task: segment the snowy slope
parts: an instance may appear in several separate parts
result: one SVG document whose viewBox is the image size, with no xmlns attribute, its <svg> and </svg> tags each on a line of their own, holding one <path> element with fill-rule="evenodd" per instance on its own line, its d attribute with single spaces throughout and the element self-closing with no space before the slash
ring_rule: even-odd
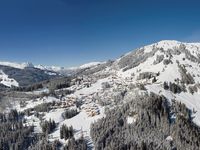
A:
<svg viewBox="0 0 200 150">
<path fill-rule="evenodd" d="M 187 59 L 186 56 L 185 52 L 181 51 L 180 50 L 180 54 L 170 54 L 172 55 L 170 59 L 171 63 L 168 65 L 163 64 L 164 59 L 169 59 L 169 50 L 175 50 L 179 48 L 181 44 L 185 45 L 187 50 L 191 53 L 192 56 L 196 57 L 196 59 L 199 59 L 200 53 L 200 43 L 183 43 L 176 41 L 162 41 L 157 43 L 141 48 L 144 51 L 142 55 L 144 55 L 153 51 L 153 49 L 157 48 L 157 50 L 152 55 L 148 56 L 150 57 L 144 56 L 148 58 L 143 62 L 140 63 L 136 66 L 126 71 L 122 71 L 124 67 L 117 71 L 118 75 L 122 76 L 123 77 L 132 77 L 136 79 L 138 74 L 144 72 L 149 72 L 160 73 L 160 76 L 158 77 L 158 81 L 162 82 L 167 81 L 175 82 L 173 81 L 177 78 L 180 78 L 180 74 L 177 62 L 178 60 L 179 64 L 187 66 L 186 67 L 188 72 L 197 76 L 199 73 L 199 67 L 198 62 L 194 62 L 190 60 Z M 162 55 L 163 55 L 163 59 L 162 61 L 156 64 L 153 63 L 156 61 L 156 57 Z M 195 81 L 198 83 L 200 78 L 195 78 Z M 124 57 L 128 55 L 136 55 L 132 53 L 134 52 L 130 53 L 124 56 Z M 123 56 L 122 58 L 119 59 L 117 63 L 123 59 Z M 135 76 L 132 75 L 135 74 Z"/>
<path fill-rule="evenodd" d="M 0 72 L 0 83 L 8 87 L 14 86 L 17 87 L 19 86 L 19 83 L 17 81 L 13 79 L 8 77 L 8 75 L 6 75 L 1 69 Z"/>
<path fill-rule="evenodd" d="M 183 103 L 192 110 L 198 111 L 193 115 L 195 116 L 194 121 L 196 124 L 200 125 L 200 91 L 199 87 L 200 79 L 200 43 L 184 43 L 176 41 L 169 41 L 165 40 L 140 48 L 141 54 L 139 57 L 143 59 L 141 56 L 147 57 L 142 62 L 138 64 L 131 68 L 124 71 L 123 69 L 129 64 L 122 68 L 118 67 L 118 70 L 116 71 L 117 75 L 125 79 L 131 79 L 132 83 L 143 83 L 146 87 L 149 92 L 154 92 L 154 93 L 166 96 L 169 100 L 174 99 Z M 179 94 L 175 94 L 168 90 L 163 90 L 163 82 L 171 82 L 176 84 L 182 86 L 181 81 L 182 83 L 182 75 L 180 71 L 179 65 L 184 66 L 182 67 L 186 70 L 186 74 L 190 74 L 194 80 L 194 83 L 190 84 L 185 84 L 186 92 L 182 92 Z M 153 74 L 158 74 L 160 75 L 155 75 L 156 81 L 155 83 L 152 83 L 152 78 L 139 79 L 140 74 L 144 73 L 149 72 Z M 138 54 L 134 52 L 129 52 L 121 58 L 117 60 L 115 65 L 120 63 L 120 61 L 124 61 L 125 57 L 132 58 Z M 189 88 L 197 85 L 197 91 L 193 94 L 189 92 Z M 160 56 L 163 55 L 163 59 L 159 62 L 155 63 L 157 56 Z M 163 60 L 170 60 L 170 64 L 164 64 Z"/>
<path fill-rule="evenodd" d="M 192 94 L 187 92 L 185 93 L 175 94 L 169 91 L 165 90 L 164 90 L 162 86 L 158 84 L 159 85 L 153 84 L 155 85 L 147 85 L 146 88 L 147 88 L 149 92 L 153 92 L 159 95 L 163 95 L 170 100 L 174 99 L 175 100 L 183 103 L 186 104 L 187 107 L 192 110 L 195 110 L 196 112 L 194 115 L 193 113 L 194 119 L 193 121 L 199 126 L 200 126 L 200 94 L 199 90 L 197 93 Z"/>
</svg>

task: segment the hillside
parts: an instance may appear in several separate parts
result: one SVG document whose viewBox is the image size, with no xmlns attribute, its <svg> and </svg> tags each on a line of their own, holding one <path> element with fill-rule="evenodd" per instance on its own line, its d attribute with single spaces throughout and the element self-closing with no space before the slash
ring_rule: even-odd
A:
<svg viewBox="0 0 200 150">
<path fill-rule="evenodd" d="M 116 63 L 119 69 L 117 74 L 125 78 L 132 78 L 132 81 L 138 83 L 142 83 L 146 86 L 147 90 L 153 92 L 157 94 L 166 96 L 169 99 L 174 99 L 181 102 L 185 103 L 189 108 L 196 110 L 200 110 L 199 99 L 199 90 L 200 72 L 199 68 L 200 58 L 200 43 L 183 43 L 175 41 L 162 41 L 151 45 L 146 46 L 119 59 Z M 200 119 L 197 111 L 197 117 L 193 120 L 200 126 Z M 169 84 L 174 85 L 170 89 Z M 169 85 L 166 88 L 165 85 Z M 128 61 L 132 60 L 132 62 Z"/>
</svg>

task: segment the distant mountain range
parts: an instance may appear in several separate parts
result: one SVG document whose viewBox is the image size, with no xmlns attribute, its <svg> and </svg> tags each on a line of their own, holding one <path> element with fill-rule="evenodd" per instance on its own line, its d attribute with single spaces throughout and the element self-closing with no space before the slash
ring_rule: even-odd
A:
<svg viewBox="0 0 200 150">
<path fill-rule="evenodd" d="M 87 63 L 77 67 L 70 67 L 66 68 L 68 67 L 53 66 L 49 66 L 41 65 L 42 64 L 38 65 L 33 65 L 33 63 L 29 62 L 20 63 L 14 62 L 12 62 L 0 61 L 0 65 L 2 66 L 6 66 L 19 69 L 32 68 L 37 68 L 42 70 L 46 70 L 58 72 L 62 70 L 67 70 L 82 69 L 92 67 L 92 66 L 96 66 L 96 65 L 104 63 L 105 62 L 93 62 Z"/>
<path fill-rule="evenodd" d="M 93 62 L 79 66 L 80 67 L 74 67 L 68 68 L 56 66 L 32 65 L 34 64 L 30 63 L 31 62 L 24 63 L 6 62 L 0 61 L 0 70 L 1 72 L 0 77 L 1 81 L 0 83 L 8 87 L 15 86 L 27 86 L 32 84 L 38 82 L 46 80 L 57 77 L 66 76 L 73 74 L 75 72 L 83 69 L 92 67 L 103 63 L 101 62 Z"/>
</svg>

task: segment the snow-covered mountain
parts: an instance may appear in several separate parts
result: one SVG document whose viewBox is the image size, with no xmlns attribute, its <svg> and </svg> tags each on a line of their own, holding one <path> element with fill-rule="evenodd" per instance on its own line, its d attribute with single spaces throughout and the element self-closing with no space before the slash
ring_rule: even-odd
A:
<svg viewBox="0 0 200 150">
<path fill-rule="evenodd" d="M 31 63 L 30 62 L 22 63 L 10 62 L 0 61 L 0 65 L 5 66 L 13 67 L 14 68 L 23 69 L 31 67 L 33 67 L 35 66 Z"/>
<path fill-rule="evenodd" d="M 104 62 L 89 62 L 91 63 L 87 63 L 76 67 L 65 67 L 55 66 L 51 66 L 37 65 L 33 67 L 43 70 L 55 71 L 56 72 L 68 74 L 66 73 L 79 70 L 93 67 L 98 65 L 101 64 L 106 63 Z"/>
<path fill-rule="evenodd" d="M 12 62 L 0 61 L 0 65 L 5 66 L 7 66 L 19 69 L 32 68 L 37 68 L 43 70 L 53 71 L 58 72 L 65 70 L 72 70 L 83 69 L 88 68 L 99 65 L 99 64 L 106 63 L 104 62 L 91 62 L 84 64 L 80 66 L 74 67 L 66 67 L 54 66 L 50 66 L 40 65 L 42 64 L 38 65 L 34 65 L 30 62 L 26 62 L 22 63 Z"/>
<path fill-rule="evenodd" d="M 194 120 L 193 120 L 196 124 L 200 125 L 200 64 L 200 43 L 187 43 L 171 40 L 164 40 L 159 42 L 139 48 L 130 52 L 126 54 L 120 58 L 112 62 L 108 62 L 92 68 L 82 73 L 94 79 L 96 75 L 101 78 L 106 78 L 108 83 L 113 83 L 113 78 L 117 82 L 124 85 L 128 85 L 131 83 L 136 85 L 139 84 L 143 84 L 147 91 L 155 93 L 159 95 L 163 95 L 169 99 L 170 101 L 174 99 L 183 103 L 191 109 L 196 111 Z M 166 83 L 167 87 L 164 87 Z"/>
<path fill-rule="evenodd" d="M 60 76 L 59 73 L 52 71 L 38 69 L 29 64 L 24 65 L 26 64 L 8 63 L 1 63 L 0 68 L 0 87 L 1 89 L 6 87 L 10 87 L 15 86 L 13 87 L 29 86 L 36 83 L 51 79 L 56 78 Z M 2 86 L 3 85 L 5 86 Z"/>
<path fill-rule="evenodd" d="M 96 66 L 103 63 L 104 62 L 93 62 L 79 66 L 80 67 L 74 67 L 68 68 L 56 66 L 32 65 L 34 64 L 30 63 L 25 63 L 7 62 L 2 62 L 4 61 L 0 62 L 0 70 L 2 75 L 0 84 L 7 86 L 8 87 L 16 86 L 14 87 L 22 86 L 26 86 L 32 84 L 36 82 L 47 80 L 55 77 L 64 76 L 68 76 L 76 73 L 82 70 Z"/>
<path fill-rule="evenodd" d="M 31 110 L 31 113 L 26 117 L 27 121 L 26 125 L 34 124 L 34 133 L 42 133 L 44 129 L 40 125 L 44 120 L 48 121 L 50 119 L 55 121 L 57 126 L 55 129 L 48 133 L 48 141 L 52 142 L 58 139 L 63 145 L 67 145 L 69 141 L 62 138 L 61 133 L 62 125 L 72 126 L 74 130 L 74 136 L 77 141 L 80 137 L 86 139 L 89 149 L 106 149 L 119 148 L 118 144 L 122 142 L 122 149 L 134 149 L 132 146 L 145 147 L 144 141 L 151 146 L 160 149 L 193 149 L 198 146 L 199 133 L 200 119 L 200 43 L 185 43 L 177 41 L 165 40 L 136 49 L 113 61 L 90 63 L 74 68 L 70 70 L 82 70 L 75 72 L 71 79 L 64 77 L 57 80 L 49 80 L 48 86 L 30 92 L 25 94 L 35 94 L 38 98 L 16 103 L 13 107 L 20 111 L 24 111 Z M 64 70 L 67 68 L 36 66 L 41 70 L 52 70 L 57 71 Z M 123 143 L 127 144 L 125 148 Z M 38 116 L 34 114 L 42 114 Z"/>
<path fill-rule="evenodd" d="M 115 68 L 116 74 L 124 79 L 130 79 L 134 83 L 140 83 L 144 84 L 148 91 L 150 91 L 160 95 L 163 95 L 172 100 L 173 99 L 185 103 L 188 107 L 192 109 L 197 110 L 196 116 L 194 120 L 196 124 L 200 125 L 200 79 L 200 43 L 184 43 L 176 41 L 165 40 L 140 48 L 135 51 L 131 52 L 120 58 L 114 62 L 111 68 Z M 171 91 L 164 87 L 164 83 L 170 84 L 174 83 L 175 87 L 172 87 Z M 176 88 L 181 90 L 177 92 Z"/>
<path fill-rule="evenodd" d="M 43 70 L 47 70 L 51 71 L 60 72 L 60 71 L 66 69 L 64 67 L 54 66 L 47 66 L 41 65 L 37 65 L 33 67 Z"/>
</svg>

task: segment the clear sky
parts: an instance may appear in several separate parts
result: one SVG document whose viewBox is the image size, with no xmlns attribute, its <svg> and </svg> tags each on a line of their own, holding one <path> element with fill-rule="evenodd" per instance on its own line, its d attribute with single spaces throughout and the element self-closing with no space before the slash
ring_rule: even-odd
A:
<svg viewBox="0 0 200 150">
<path fill-rule="evenodd" d="M 32 62 L 38 64 L 68 66 L 73 66 L 92 61 L 103 61 L 109 59 L 114 59 L 127 52 L 141 46 L 162 40 L 175 40 L 191 42 L 196 42 L 200 41 L 200 0 L 0 0 L 0 61 Z"/>
</svg>

